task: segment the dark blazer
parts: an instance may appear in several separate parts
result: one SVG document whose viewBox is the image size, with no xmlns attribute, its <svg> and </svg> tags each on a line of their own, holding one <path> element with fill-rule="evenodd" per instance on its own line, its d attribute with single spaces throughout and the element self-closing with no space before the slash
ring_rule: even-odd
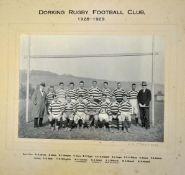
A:
<svg viewBox="0 0 185 175">
<path fill-rule="evenodd" d="M 149 106 L 151 99 L 151 91 L 148 89 L 146 89 L 144 93 L 143 90 L 140 90 L 137 97 L 138 101 L 139 104 L 140 102 L 143 106 L 145 103 L 145 105 L 149 107 Z"/>
</svg>

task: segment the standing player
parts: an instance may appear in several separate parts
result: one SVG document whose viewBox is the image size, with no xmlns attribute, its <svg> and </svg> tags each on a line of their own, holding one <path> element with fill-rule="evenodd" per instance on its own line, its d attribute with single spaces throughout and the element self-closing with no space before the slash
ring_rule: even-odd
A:
<svg viewBox="0 0 185 175">
<path fill-rule="evenodd" d="M 124 95 L 123 100 L 120 104 L 119 107 L 120 115 L 118 116 L 119 122 L 119 130 L 121 130 L 121 128 L 124 132 L 124 127 L 128 133 L 128 128 L 130 128 L 131 123 L 131 119 L 132 107 L 128 100 L 126 95 Z"/>
<path fill-rule="evenodd" d="M 67 96 L 66 98 L 66 102 L 64 106 L 64 111 L 62 117 L 62 123 L 66 129 L 67 130 L 71 131 L 71 130 L 73 127 L 73 123 L 75 110 L 75 106 L 73 102 L 72 101 L 70 96 Z"/>
<path fill-rule="evenodd" d="M 110 103 L 110 101 L 112 94 L 111 90 L 108 88 L 108 82 L 104 82 L 103 85 L 102 94 L 105 94 L 106 96 L 106 101 Z"/>
<path fill-rule="evenodd" d="M 131 89 L 128 93 L 128 97 L 129 101 L 132 106 L 132 115 L 136 116 L 135 117 L 135 121 L 137 127 L 138 124 L 138 112 L 139 114 L 138 106 L 138 102 L 137 98 L 138 94 L 138 91 L 136 91 L 136 85 L 134 82 L 132 85 L 132 91 Z"/>
<path fill-rule="evenodd" d="M 92 81 L 92 86 L 89 90 L 89 97 L 92 96 L 94 97 L 94 101 L 99 104 L 101 100 L 102 96 L 102 92 L 101 91 L 97 86 L 97 81 Z"/>
<path fill-rule="evenodd" d="M 47 113 L 49 116 L 49 114 L 48 110 L 49 106 L 53 100 L 54 98 L 55 93 L 54 88 L 54 86 L 50 86 L 48 90 L 47 96 L 46 97 L 47 101 L 46 106 Z"/>
<path fill-rule="evenodd" d="M 57 99 L 62 103 L 66 102 L 65 101 L 66 91 L 64 88 L 64 84 L 65 83 L 61 82 L 59 83 L 59 87 L 56 91 Z"/>
<path fill-rule="evenodd" d="M 81 95 L 80 94 L 77 102 L 75 106 L 75 112 L 74 121 L 75 125 L 79 128 L 83 126 L 84 127 L 86 123 L 87 125 L 88 121 L 86 118 L 85 109 L 86 109 L 86 105 L 84 101 L 83 100 L 83 96 Z"/>
<path fill-rule="evenodd" d="M 100 108 L 99 119 L 100 123 L 103 128 L 109 128 L 109 126 L 110 118 L 108 114 L 108 110 L 109 102 L 106 101 L 107 97 L 106 94 L 103 94 L 102 97 L 102 101 L 100 103 Z"/>
<path fill-rule="evenodd" d="M 120 115 L 119 108 L 119 104 L 116 100 L 116 98 L 113 94 L 111 101 L 111 102 L 108 107 L 108 114 L 110 118 L 109 119 L 109 127 L 111 131 L 113 125 L 117 127 L 116 128 L 120 127 L 118 125 L 118 116 Z"/>
<path fill-rule="evenodd" d="M 120 103 L 123 101 L 123 96 L 127 94 L 126 93 L 122 87 L 121 89 L 121 84 L 119 81 L 117 84 L 117 90 L 116 88 L 113 92 L 114 96 L 115 94 L 116 100 L 119 104 Z"/>
<path fill-rule="evenodd" d="M 49 114 L 50 114 L 48 118 L 50 123 L 51 127 L 52 130 L 56 129 L 57 130 L 59 129 L 61 116 L 62 112 L 61 102 L 57 99 L 56 95 L 54 95 L 54 99 L 53 100 L 50 104 L 48 110 Z"/>
<path fill-rule="evenodd" d="M 75 103 L 77 98 L 76 93 L 76 89 L 74 87 L 74 82 L 70 82 L 69 85 L 69 89 L 67 91 L 66 95 L 72 99 L 70 100 L 74 103 Z"/>
<path fill-rule="evenodd" d="M 87 103 L 88 101 L 88 93 L 87 89 L 84 88 L 84 81 L 80 81 L 79 84 L 79 88 L 77 88 L 76 93 L 77 98 L 79 98 L 79 96 L 81 96 L 84 102 Z"/>
<path fill-rule="evenodd" d="M 97 128 L 98 126 L 98 116 L 100 108 L 99 104 L 95 101 L 92 95 L 89 97 L 89 102 L 87 103 L 85 112 L 87 116 L 86 117 L 87 121 L 88 119 L 90 123 L 88 126 L 93 126 Z"/>
<path fill-rule="evenodd" d="M 148 88 L 147 90 L 147 84 L 146 82 L 142 82 L 142 89 L 139 91 L 138 96 L 138 100 L 140 112 L 140 118 L 142 123 L 142 127 L 146 127 L 144 128 L 148 129 L 150 128 L 150 121 L 149 110 L 151 98 L 151 92 Z"/>
</svg>

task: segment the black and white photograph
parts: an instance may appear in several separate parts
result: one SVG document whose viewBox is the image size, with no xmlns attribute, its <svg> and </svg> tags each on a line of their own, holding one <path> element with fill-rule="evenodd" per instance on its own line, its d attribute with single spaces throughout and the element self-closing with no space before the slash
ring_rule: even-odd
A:
<svg viewBox="0 0 185 175">
<path fill-rule="evenodd" d="M 19 86 L 19 95 L 18 138 L 25 138 L 52 139 L 77 140 L 123 141 L 152 142 L 164 142 L 164 103 L 165 99 L 164 84 L 164 51 L 165 45 L 162 37 L 155 35 L 91 35 L 58 35 L 52 34 L 45 35 L 22 34 L 20 40 L 20 63 Z"/>
</svg>

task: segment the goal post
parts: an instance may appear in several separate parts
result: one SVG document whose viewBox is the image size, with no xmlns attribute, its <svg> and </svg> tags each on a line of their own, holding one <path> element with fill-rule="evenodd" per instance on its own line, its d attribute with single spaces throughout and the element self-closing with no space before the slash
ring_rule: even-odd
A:
<svg viewBox="0 0 185 175">
<path fill-rule="evenodd" d="M 152 125 L 154 126 L 155 121 L 154 108 L 154 87 L 155 81 L 154 83 L 155 60 L 155 56 L 160 54 L 157 52 L 155 52 L 155 38 L 153 34 L 152 39 L 152 50 L 151 52 L 129 53 L 118 53 L 106 54 L 108 53 L 100 54 L 91 54 L 67 55 L 32 55 L 31 52 L 31 37 L 29 34 L 28 41 L 28 55 L 24 57 L 27 59 L 27 79 L 26 86 L 27 84 L 26 93 L 26 122 L 29 122 L 29 92 L 30 74 L 30 61 L 33 59 L 44 59 L 48 58 L 52 59 L 73 58 L 89 58 L 108 57 L 131 57 L 136 56 L 140 57 L 147 56 L 151 56 L 152 62 L 152 69 L 151 76 L 152 74 L 151 81 L 151 85 L 152 99 L 151 103 L 152 109 L 151 113 Z"/>
</svg>

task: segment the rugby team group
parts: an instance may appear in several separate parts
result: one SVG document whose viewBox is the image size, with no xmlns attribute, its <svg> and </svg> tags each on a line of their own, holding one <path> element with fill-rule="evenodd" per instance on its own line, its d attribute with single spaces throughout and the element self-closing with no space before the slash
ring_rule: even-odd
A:
<svg viewBox="0 0 185 175">
<path fill-rule="evenodd" d="M 50 86 L 47 93 L 45 90 L 45 83 L 40 83 L 34 93 L 32 97 L 33 104 L 32 113 L 34 120 L 34 127 L 37 128 L 43 126 L 43 119 L 45 111 L 47 111 L 48 120 L 51 130 L 57 130 L 70 131 L 76 128 L 101 128 L 112 132 L 116 131 L 125 132 L 129 132 L 132 122 L 137 126 L 142 127 L 146 129 L 150 129 L 150 115 L 149 115 L 151 96 L 151 91 L 147 87 L 147 83 L 142 81 L 141 86 L 141 90 L 136 90 L 136 83 L 132 83 L 130 91 L 126 92 L 122 87 L 121 82 L 118 82 L 115 90 L 110 90 L 108 81 L 103 82 L 103 87 L 101 90 L 98 86 L 97 81 L 92 81 L 92 86 L 90 89 L 86 89 L 84 85 L 84 81 L 79 81 L 79 87 L 75 88 L 74 82 L 69 82 L 69 88 L 66 90 L 63 82 L 60 82 L 56 90 L 54 86 Z"/>
</svg>

